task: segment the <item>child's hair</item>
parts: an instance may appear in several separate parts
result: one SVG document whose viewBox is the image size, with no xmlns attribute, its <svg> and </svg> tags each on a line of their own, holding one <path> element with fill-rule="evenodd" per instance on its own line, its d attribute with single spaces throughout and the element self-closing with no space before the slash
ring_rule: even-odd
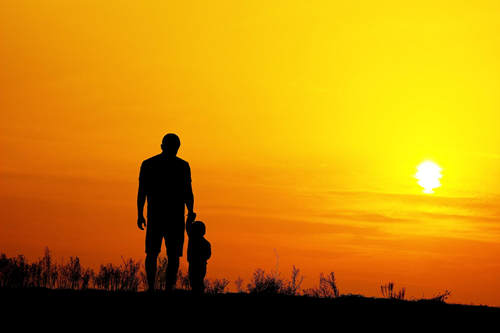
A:
<svg viewBox="0 0 500 333">
<path fill-rule="evenodd" d="M 206 228 L 204 223 L 201 221 L 196 221 L 192 224 L 191 228 L 193 235 L 197 236 L 202 237 L 204 236 L 206 232 Z"/>
</svg>

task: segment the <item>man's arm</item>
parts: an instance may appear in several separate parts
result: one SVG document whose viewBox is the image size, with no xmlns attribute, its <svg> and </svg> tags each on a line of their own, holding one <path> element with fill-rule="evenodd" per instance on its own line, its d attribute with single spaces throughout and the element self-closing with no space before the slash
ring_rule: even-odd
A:
<svg viewBox="0 0 500 333">
<path fill-rule="evenodd" d="M 146 226 L 146 221 L 144 217 L 144 213 L 143 212 L 146 199 L 145 183 L 144 176 L 144 164 L 142 164 L 140 169 L 139 180 L 139 185 L 137 199 L 137 204 L 138 216 L 137 223 L 138 227 L 142 230 L 144 230 L 144 226 Z"/>
<path fill-rule="evenodd" d="M 191 237 L 191 232 L 193 223 L 196 217 L 196 213 L 192 212 L 189 212 L 186 221 L 186 231 L 189 237 Z"/>
<path fill-rule="evenodd" d="M 188 212 L 188 214 L 193 213 L 194 205 L 194 196 L 192 191 L 191 178 L 191 173 L 190 168 L 188 163 L 187 168 L 186 183 L 185 202 Z"/>
<path fill-rule="evenodd" d="M 188 211 L 188 213 L 186 221 L 186 230 L 189 236 L 191 232 L 191 227 L 196 217 L 196 213 L 194 213 L 194 198 L 192 190 L 191 181 L 191 174 L 189 164 L 187 164 L 186 184 L 184 201 Z"/>
</svg>

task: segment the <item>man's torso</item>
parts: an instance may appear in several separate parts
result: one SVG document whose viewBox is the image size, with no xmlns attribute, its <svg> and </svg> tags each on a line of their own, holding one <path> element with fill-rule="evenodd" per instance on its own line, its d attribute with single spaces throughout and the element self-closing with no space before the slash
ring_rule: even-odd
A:
<svg viewBox="0 0 500 333">
<path fill-rule="evenodd" d="M 147 209 L 148 223 L 159 224 L 168 224 L 180 222 L 184 223 L 184 210 L 186 198 L 191 190 L 191 183 L 189 167 L 187 162 L 177 157 L 167 157 L 162 154 L 160 154 L 144 161 L 141 167 L 141 171 L 140 180 L 145 188 L 147 200 Z"/>
</svg>

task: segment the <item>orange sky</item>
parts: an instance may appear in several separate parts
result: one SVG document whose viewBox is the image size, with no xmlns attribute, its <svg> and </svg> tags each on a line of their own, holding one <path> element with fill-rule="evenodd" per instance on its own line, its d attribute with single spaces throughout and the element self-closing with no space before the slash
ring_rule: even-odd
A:
<svg viewBox="0 0 500 333">
<path fill-rule="evenodd" d="M 421 1 L 410 5 L 399 1 L 206 1 L 54 1 L 5 1 L 0 6 L 0 250 L 10 256 L 22 253 L 35 260 L 47 245 L 58 259 L 78 255 L 83 263 L 94 267 L 106 262 L 120 263 L 120 256 L 143 259 L 144 233 L 137 229 L 135 202 L 140 161 L 160 152 L 160 140 L 166 132 L 177 132 L 182 142 L 179 155 L 190 162 L 197 215 L 207 223 L 207 237 L 212 243 L 214 255 L 209 263 L 208 278 L 248 279 L 255 268 L 273 269 L 277 266 L 286 277 L 294 264 L 305 274 L 304 287 L 316 285 L 320 272 L 335 271 L 341 292 L 379 296 L 379 285 L 392 280 L 412 297 L 429 297 L 447 289 L 452 290 L 451 302 L 500 305 L 500 147 L 500 93 L 500 4 L 496 1 Z M 442 186 L 430 195 L 424 194 L 413 176 L 419 163 L 430 158 L 443 168 Z"/>
</svg>

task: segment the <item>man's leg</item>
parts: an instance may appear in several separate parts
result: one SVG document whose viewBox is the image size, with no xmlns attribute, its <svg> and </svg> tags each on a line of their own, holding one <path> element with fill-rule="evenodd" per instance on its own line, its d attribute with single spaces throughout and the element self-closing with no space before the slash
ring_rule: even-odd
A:
<svg viewBox="0 0 500 333">
<path fill-rule="evenodd" d="M 158 254 L 155 254 L 147 253 L 146 258 L 145 265 L 147 278 L 148 286 L 148 290 L 150 291 L 154 291 L 155 287 L 156 278 L 157 264 L 157 260 Z"/>
<path fill-rule="evenodd" d="M 179 261 L 183 251 L 184 235 L 184 231 L 185 229 L 183 221 L 183 215 L 181 215 L 182 221 L 166 232 L 166 246 L 168 262 L 167 261 L 166 278 L 166 286 L 167 290 L 171 290 L 175 287 L 177 280 L 179 265 Z"/>
<path fill-rule="evenodd" d="M 148 221 L 148 226 L 147 226 L 145 243 L 146 247 L 146 257 L 145 264 L 146 274 L 148 285 L 148 291 L 154 291 L 156 282 L 157 263 L 157 259 L 160 252 L 163 238 L 163 233 L 159 230 L 155 230 L 151 221 Z"/>
<path fill-rule="evenodd" d="M 168 258 L 166 273 L 166 286 L 167 290 L 171 290 L 175 287 L 177 279 L 178 272 L 179 266 L 179 256 L 175 255 L 169 255 Z"/>
</svg>

